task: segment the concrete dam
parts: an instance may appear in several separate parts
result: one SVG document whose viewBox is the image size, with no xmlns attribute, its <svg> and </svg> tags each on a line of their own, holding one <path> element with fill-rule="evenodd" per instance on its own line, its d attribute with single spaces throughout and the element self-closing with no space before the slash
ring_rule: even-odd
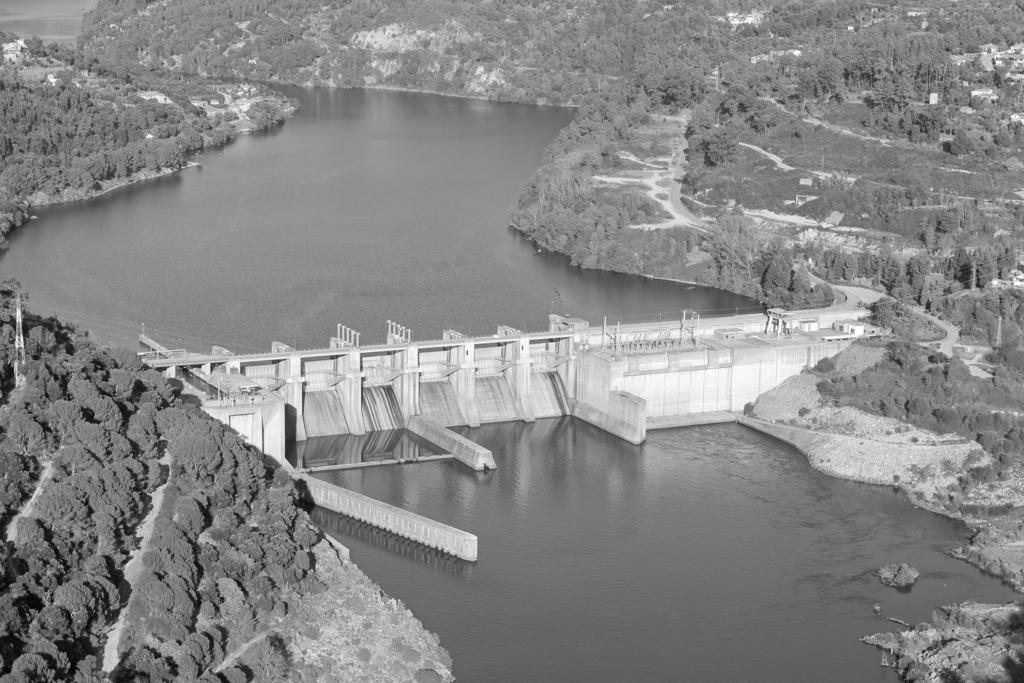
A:
<svg viewBox="0 0 1024 683">
<path fill-rule="evenodd" d="M 139 339 L 150 350 L 140 355 L 145 363 L 181 380 L 201 400 L 205 411 L 233 428 L 250 443 L 283 464 L 306 484 L 313 501 L 400 534 L 425 526 L 409 538 L 475 561 L 476 540 L 459 531 L 409 520 L 411 513 L 380 510 L 340 488 L 309 476 L 299 448 L 295 469 L 285 463 L 286 442 L 349 435 L 338 442 L 342 461 L 358 467 L 367 455 L 384 454 L 385 462 L 406 462 L 449 456 L 477 471 L 496 467 L 492 453 L 447 427 L 574 416 L 636 445 L 645 441 L 647 429 L 732 420 L 745 404 L 824 357 L 833 356 L 870 329 L 856 321 L 869 313 L 863 308 L 834 308 L 790 313 L 775 308 L 760 314 L 597 327 L 582 319 L 551 315 L 546 331 L 526 332 L 500 325 L 493 336 L 469 337 L 448 329 L 437 340 L 414 341 L 407 327 L 389 321 L 384 344 L 361 345 L 358 333 L 341 325 L 325 348 L 300 350 L 275 342 L 269 353 L 235 354 L 216 346 L 210 354 L 167 349 L 146 336 Z M 407 430 L 432 446 L 432 453 L 422 453 L 418 444 L 394 438 L 398 430 Z"/>
</svg>

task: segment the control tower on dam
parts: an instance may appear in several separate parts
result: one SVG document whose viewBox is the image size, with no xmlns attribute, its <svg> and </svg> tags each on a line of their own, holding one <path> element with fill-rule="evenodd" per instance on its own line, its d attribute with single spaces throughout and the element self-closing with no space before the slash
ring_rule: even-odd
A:
<svg viewBox="0 0 1024 683">
<path fill-rule="evenodd" d="M 532 333 L 500 325 L 494 335 L 471 337 L 446 329 L 440 339 L 413 340 L 410 329 L 389 320 L 385 344 L 360 344 L 360 334 L 340 324 L 325 348 L 301 350 L 275 342 L 268 353 L 235 354 L 218 346 L 209 354 L 167 349 L 145 336 L 139 339 L 151 350 L 141 354 L 144 363 L 178 377 L 203 399 L 204 409 L 226 422 L 271 455 L 282 458 L 285 442 L 332 435 L 356 435 L 407 428 L 477 470 L 495 466 L 490 454 L 471 453 L 470 442 L 446 427 L 567 416 L 577 417 L 635 444 L 645 441 L 646 429 L 726 420 L 759 395 L 827 356 L 835 355 L 860 335 L 879 333 L 861 321 L 867 309 L 835 307 L 811 311 L 768 309 L 765 313 L 714 318 L 682 317 L 678 320 L 631 324 L 595 325 L 583 319 L 551 315 L 547 330 Z"/>
</svg>

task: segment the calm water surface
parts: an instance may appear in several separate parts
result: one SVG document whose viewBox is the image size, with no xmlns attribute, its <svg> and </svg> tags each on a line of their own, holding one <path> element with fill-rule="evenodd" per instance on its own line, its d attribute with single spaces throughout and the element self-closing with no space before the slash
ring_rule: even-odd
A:
<svg viewBox="0 0 1024 683">
<path fill-rule="evenodd" d="M 294 89 L 302 104 L 299 115 L 274 134 L 243 138 L 223 150 L 205 154 L 201 168 L 110 194 L 95 201 L 38 210 L 40 219 L 14 234 L 10 251 L 0 256 L 0 273 L 19 279 L 29 292 L 33 306 L 79 320 L 106 339 L 133 339 L 145 323 L 149 334 L 169 346 L 201 349 L 215 343 L 239 351 L 267 350 L 272 339 L 306 348 L 325 346 L 338 321 L 363 332 L 363 342 L 383 341 L 387 319 L 412 327 L 414 340 L 440 338 L 443 327 L 474 334 L 492 334 L 499 323 L 530 330 L 546 329 L 549 312 L 569 312 L 595 321 L 677 317 L 683 308 L 728 309 L 751 306 L 748 300 L 719 291 L 571 268 L 563 258 L 541 254 L 507 228 L 507 213 L 524 181 L 538 165 L 543 149 L 572 116 L 567 109 L 489 103 L 428 95 L 364 91 Z"/>
<path fill-rule="evenodd" d="M 73 41 L 80 33 L 82 14 L 96 6 L 96 0 L 0 0 L 0 31 L 17 33 L 20 37 L 38 36 L 47 42 L 54 41 L 64 42 Z"/>
<path fill-rule="evenodd" d="M 647 444 L 636 448 L 569 419 L 486 426 L 466 433 L 493 450 L 499 469 L 482 476 L 451 462 L 399 466 L 317 475 L 477 534 L 480 539 L 480 560 L 475 566 L 437 557 L 355 527 L 333 513 L 317 512 L 318 523 L 351 547 L 353 559 L 390 593 L 402 599 L 454 655 L 456 677 L 465 681 L 819 681 L 857 682 L 886 679 L 878 651 L 857 641 L 863 635 L 897 627 L 872 613 L 876 600 L 887 614 L 915 623 L 928 619 L 934 606 L 969 598 L 997 601 L 1014 599 L 1010 590 L 941 552 L 962 539 L 961 525 L 910 506 L 890 489 L 835 480 L 813 471 L 796 450 L 737 425 L 650 432 Z M 870 571 L 893 561 L 907 561 L 922 571 L 921 579 L 909 594 L 881 586 Z"/>
<path fill-rule="evenodd" d="M 858 636 L 894 625 L 871 614 L 872 603 L 911 623 L 926 619 L 934 605 L 966 599 L 1011 600 L 1010 591 L 940 552 L 962 538 L 959 525 L 910 507 L 888 489 L 841 482 L 816 474 L 794 450 L 735 426 L 654 432 L 640 449 L 570 420 L 484 427 L 469 433 L 494 451 L 500 469 L 480 476 L 452 463 L 418 464 L 331 475 L 341 483 L 479 534 L 480 563 L 468 566 L 394 541 L 321 511 L 317 521 L 352 546 L 354 559 L 389 592 L 406 602 L 452 653 L 462 681 L 865 681 L 884 675 L 876 651 L 858 643 Z M 416 338 L 437 337 L 444 326 L 481 334 L 502 323 L 529 329 L 544 327 L 547 313 L 568 311 L 595 321 L 676 316 L 681 308 L 741 308 L 749 302 L 720 292 L 573 269 L 561 259 L 540 254 L 506 229 L 506 211 L 569 111 L 396 93 L 294 90 L 304 108 L 281 130 L 206 155 L 201 168 L 81 204 L 38 211 L 41 218 L 14 235 L 11 250 L 0 256 L 0 277 L 18 277 L 30 292 L 32 306 L 81 321 L 105 340 L 131 340 L 145 322 L 149 333 L 171 346 L 201 348 L 217 342 L 240 351 L 266 349 L 272 338 L 301 346 L 323 345 L 338 320 L 364 332 L 364 341 L 381 340 L 387 318 L 412 326 Z M 881 587 L 868 572 L 891 561 L 909 561 L 924 573 L 909 595 Z"/>
</svg>

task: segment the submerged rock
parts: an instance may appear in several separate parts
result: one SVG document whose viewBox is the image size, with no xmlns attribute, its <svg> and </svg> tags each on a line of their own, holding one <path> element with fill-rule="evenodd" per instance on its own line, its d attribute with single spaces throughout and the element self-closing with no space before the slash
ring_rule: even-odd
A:
<svg viewBox="0 0 1024 683">
<path fill-rule="evenodd" d="M 914 585 L 920 574 L 920 572 L 906 563 L 893 563 L 882 567 L 876 572 L 881 582 L 888 586 L 896 588 L 908 588 Z"/>
</svg>

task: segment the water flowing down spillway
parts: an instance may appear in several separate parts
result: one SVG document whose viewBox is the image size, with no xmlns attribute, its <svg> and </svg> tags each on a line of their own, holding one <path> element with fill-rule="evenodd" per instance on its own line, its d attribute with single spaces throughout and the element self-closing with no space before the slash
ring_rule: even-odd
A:
<svg viewBox="0 0 1024 683">
<path fill-rule="evenodd" d="M 454 386 L 446 380 L 438 381 L 422 381 L 419 385 L 419 396 L 421 415 L 439 424 L 446 426 L 462 425 L 467 423 L 458 405 Z"/>
<path fill-rule="evenodd" d="M 505 377 L 501 375 L 493 376 L 478 376 L 475 380 L 475 397 L 481 423 L 518 420 L 519 416 L 512 391 Z"/>
<path fill-rule="evenodd" d="M 530 400 L 534 418 L 558 417 L 569 414 L 569 402 L 561 376 L 556 372 L 537 372 L 532 374 L 530 389 Z"/>
<path fill-rule="evenodd" d="M 403 416 L 394 387 L 390 384 L 378 386 L 365 386 L 362 391 L 362 408 L 365 429 L 369 432 L 402 429 L 405 425 Z"/>
<path fill-rule="evenodd" d="M 302 417 L 307 437 L 313 437 L 346 434 L 350 431 L 343 409 L 340 395 L 333 389 L 314 391 L 306 391 L 303 398 L 303 412 Z"/>
</svg>

